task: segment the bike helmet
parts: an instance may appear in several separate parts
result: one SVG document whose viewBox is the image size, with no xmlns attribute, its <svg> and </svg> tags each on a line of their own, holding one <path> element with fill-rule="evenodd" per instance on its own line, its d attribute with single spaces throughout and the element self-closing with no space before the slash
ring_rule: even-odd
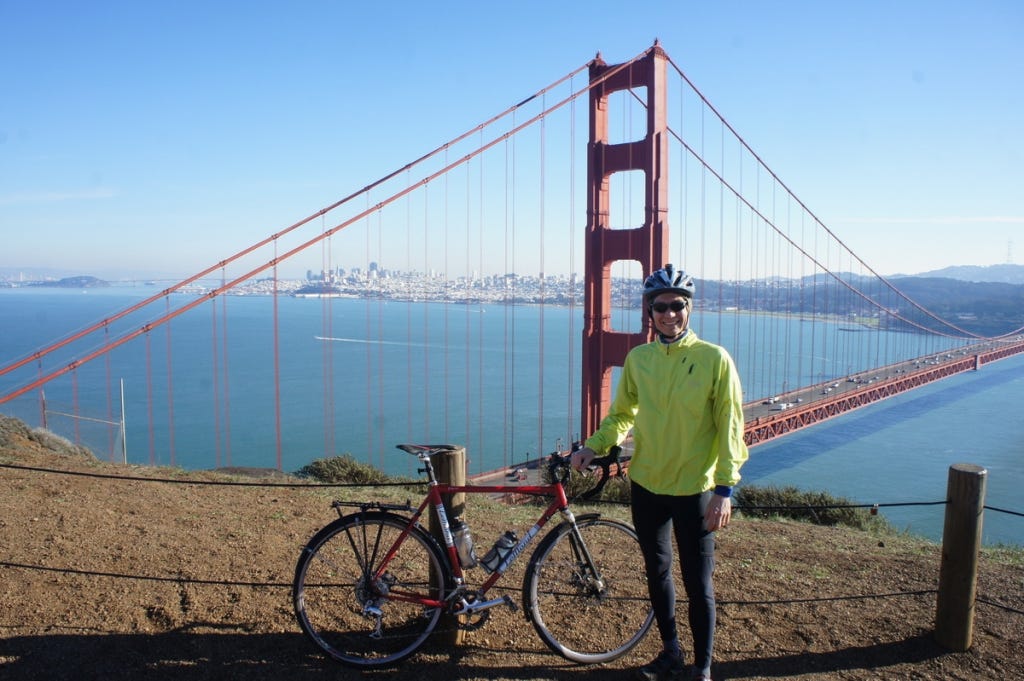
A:
<svg viewBox="0 0 1024 681">
<path fill-rule="evenodd" d="M 681 269 L 677 269 L 671 264 L 666 264 L 663 268 L 655 271 L 645 280 L 643 294 L 645 302 L 649 304 L 658 295 L 666 292 L 679 294 L 689 299 L 693 298 L 695 294 L 695 286 L 693 277 Z"/>
</svg>

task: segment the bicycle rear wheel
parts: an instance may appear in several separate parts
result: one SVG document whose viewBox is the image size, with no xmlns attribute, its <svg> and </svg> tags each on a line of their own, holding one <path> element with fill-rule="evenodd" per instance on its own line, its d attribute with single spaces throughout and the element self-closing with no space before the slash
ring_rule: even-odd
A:
<svg viewBox="0 0 1024 681">
<path fill-rule="evenodd" d="M 524 579 L 524 606 L 539 636 L 553 650 L 570 660 L 582 663 L 606 662 L 622 655 L 639 643 L 651 627 L 653 616 L 643 568 L 637 563 L 640 552 L 636 532 L 628 524 L 595 516 L 583 516 L 577 519 L 578 535 L 570 523 L 562 523 L 547 535 L 531 557 Z"/>
<path fill-rule="evenodd" d="M 425 605 L 419 599 L 441 600 L 445 592 L 446 576 L 442 555 L 435 541 L 422 529 L 414 527 L 400 544 L 395 545 L 407 525 L 407 519 L 393 514 L 374 512 L 345 516 L 326 526 L 309 541 L 297 563 L 293 587 L 293 605 L 300 625 L 307 636 L 333 659 L 354 667 L 373 668 L 392 665 L 414 653 L 424 642 L 437 625 L 442 609 Z M 396 551 L 385 566 L 390 551 Z"/>
</svg>

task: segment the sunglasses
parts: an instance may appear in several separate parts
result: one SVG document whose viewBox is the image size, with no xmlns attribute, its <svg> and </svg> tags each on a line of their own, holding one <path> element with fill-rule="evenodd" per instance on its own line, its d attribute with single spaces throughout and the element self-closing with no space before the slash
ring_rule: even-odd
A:
<svg viewBox="0 0 1024 681">
<path fill-rule="evenodd" d="M 658 302 L 652 304 L 651 309 L 655 312 L 663 314 L 670 309 L 674 312 L 679 313 L 687 307 L 687 303 L 681 300 L 677 300 L 670 303 Z"/>
</svg>

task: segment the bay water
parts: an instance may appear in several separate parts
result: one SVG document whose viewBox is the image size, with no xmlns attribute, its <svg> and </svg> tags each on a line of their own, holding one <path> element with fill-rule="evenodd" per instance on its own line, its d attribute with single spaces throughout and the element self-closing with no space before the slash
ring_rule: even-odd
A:
<svg viewBox="0 0 1024 681">
<path fill-rule="evenodd" d="M 225 298 L 219 312 L 197 309 L 173 321 L 166 338 L 161 331 L 117 349 L 112 367 L 99 358 L 75 370 L 74 392 L 59 380 L 47 386 L 48 426 L 72 440 L 84 431 L 59 415 L 106 400 L 110 380 L 125 379 L 128 461 L 200 469 L 230 465 L 297 469 L 316 458 L 349 451 L 390 473 L 415 474 L 415 461 L 393 447 L 400 442 L 448 442 L 467 446 L 472 473 L 499 469 L 542 454 L 578 436 L 581 310 L 551 306 L 457 305 L 346 300 L 278 299 L 279 377 L 266 370 L 274 356 L 273 321 L 267 296 Z M 987 469 L 987 506 L 1024 513 L 1024 421 L 1019 414 L 1024 395 L 1024 357 L 1016 357 L 938 382 L 752 448 L 743 483 L 828 491 L 857 503 L 911 504 L 944 500 L 949 466 L 960 462 L 978 464 Z M 152 287 L 78 290 L 43 288 L 0 289 L 0 367 L 154 293 Z M 857 343 L 857 334 L 815 323 L 828 338 L 812 340 L 810 326 L 787 325 L 793 331 L 757 331 L 765 318 L 698 312 L 694 320 L 701 337 L 724 344 L 736 358 L 748 397 L 815 382 L 808 373 L 835 375 L 861 368 L 795 361 L 782 380 L 757 371 L 748 340 L 792 332 L 802 336 L 777 345 L 778 352 L 829 354 L 841 343 Z M 944 506 L 883 506 L 881 513 L 897 527 L 935 540 L 941 536 Z M 992 510 L 985 517 L 984 542 L 1024 545 L 1024 518 Z M 899 359 L 906 333 L 877 343 L 872 356 L 834 358 L 833 362 L 862 362 L 864 368 Z M 40 426 L 40 410 L 35 392 L 0 406 L 0 411 Z M 0 379 L 2 393 L 39 375 L 32 364 Z M 86 349 L 68 347 L 47 370 L 81 356 L 100 342 L 93 339 Z M 280 393 L 281 445 L 278 450 L 273 391 Z M 161 397 L 170 362 L 172 357 L 173 401 Z M 120 323 L 120 330 L 138 327 L 145 319 L 136 314 Z M 83 444 L 104 452 L 107 436 Z M 230 343 L 230 351 L 219 355 L 215 346 Z"/>
</svg>

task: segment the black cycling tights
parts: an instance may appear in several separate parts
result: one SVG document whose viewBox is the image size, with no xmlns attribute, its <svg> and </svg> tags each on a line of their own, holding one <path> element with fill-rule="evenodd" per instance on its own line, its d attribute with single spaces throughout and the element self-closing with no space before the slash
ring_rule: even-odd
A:
<svg viewBox="0 0 1024 681">
<path fill-rule="evenodd" d="M 689 600 L 689 622 L 692 633 L 696 667 L 705 670 L 710 667 L 716 617 L 716 610 L 713 584 L 714 556 L 714 534 L 703 530 L 703 516 L 712 492 L 688 496 L 656 495 L 634 482 L 631 486 L 633 523 L 636 529 L 644 559 L 650 596 L 662 642 L 677 638 L 675 611 L 675 591 L 672 575 L 673 554 L 671 537 L 674 532 L 678 546 L 683 583 Z"/>
</svg>

